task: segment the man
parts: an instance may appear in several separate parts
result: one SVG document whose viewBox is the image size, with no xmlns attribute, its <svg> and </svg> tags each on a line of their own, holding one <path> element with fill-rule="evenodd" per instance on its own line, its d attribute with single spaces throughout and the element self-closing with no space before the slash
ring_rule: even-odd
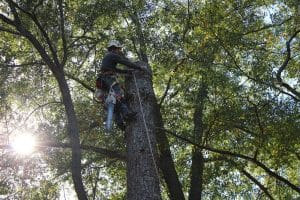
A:
<svg viewBox="0 0 300 200">
<path fill-rule="evenodd" d="M 130 74 L 134 70 L 142 70 L 144 69 L 130 61 L 123 56 L 122 46 L 117 40 L 113 40 L 109 42 L 107 47 L 108 51 L 104 57 L 102 61 L 100 78 L 101 78 L 106 86 L 113 91 L 114 94 L 117 101 L 115 108 L 115 121 L 117 125 L 121 130 L 125 130 L 124 120 L 128 121 L 134 118 L 136 114 L 135 112 L 130 112 L 123 96 L 121 87 L 117 80 L 117 74 Z M 127 70 L 118 68 L 117 65 L 122 64 L 132 69 Z"/>
</svg>

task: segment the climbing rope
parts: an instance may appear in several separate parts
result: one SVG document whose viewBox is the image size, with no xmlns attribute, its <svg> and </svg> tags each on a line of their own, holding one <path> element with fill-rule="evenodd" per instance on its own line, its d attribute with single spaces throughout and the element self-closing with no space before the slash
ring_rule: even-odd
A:
<svg viewBox="0 0 300 200">
<path fill-rule="evenodd" d="M 144 125 L 147 137 L 149 147 L 153 162 L 153 164 L 154 164 L 157 177 L 159 178 L 159 174 L 157 164 L 156 166 L 156 162 L 154 156 L 153 150 L 151 145 L 149 133 L 149 128 L 148 130 L 147 124 L 146 122 L 144 113 L 141 101 L 141 98 L 139 93 L 139 89 L 137 83 L 136 76 L 135 78 L 135 73 L 133 73 L 133 76 L 135 85 L 137 92 L 138 99 L 141 112 Z"/>
</svg>

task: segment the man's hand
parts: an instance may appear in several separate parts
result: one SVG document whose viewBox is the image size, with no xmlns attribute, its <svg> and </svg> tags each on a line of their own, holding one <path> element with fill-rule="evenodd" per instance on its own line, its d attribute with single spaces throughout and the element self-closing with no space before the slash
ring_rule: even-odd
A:
<svg viewBox="0 0 300 200">
<path fill-rule="evenodd" d="M 137 70 L 133 69 L 127 69 L 126 72 L 127 70 L 127 74 L 131 74 L 135 72 Z"/>
<path fill-rule="evenodd" d="M 148 69 L 146 65 L 142 65 L 141 67 L 140 65 L 140 70 L 145 71 L 149 70 Z"/>
</svg>

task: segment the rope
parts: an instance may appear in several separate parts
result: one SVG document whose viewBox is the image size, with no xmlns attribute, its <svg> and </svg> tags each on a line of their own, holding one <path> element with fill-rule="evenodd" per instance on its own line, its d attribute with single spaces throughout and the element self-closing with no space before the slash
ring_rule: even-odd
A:
<svg viewBox="0 0 300 200">
<path fill-rule="evenodd" d="M 144 125 L 147 137 L 148 143 L 150 150 L 151 155 L 152 157 L 153 163 L 155 167 L 155 171 L 158 178 L 159 178 L 159 174 L 157 164 L 156 166 L 156 162 L 154 156 L 153 150 L 151 145 L 149 133 L 149 128 L 148 130 L 147 124 L 146 122 L 144 113 L 141 101 L 141 98 L 139 93 L 139 89 L 138 87 L 136 78 L 134 73 L 133 72 L 133 76 L 135 84 L 135 86 L 137 91 L 138 101 L 139 99 L 139 104 L 141 112 Z"/>
</svg>

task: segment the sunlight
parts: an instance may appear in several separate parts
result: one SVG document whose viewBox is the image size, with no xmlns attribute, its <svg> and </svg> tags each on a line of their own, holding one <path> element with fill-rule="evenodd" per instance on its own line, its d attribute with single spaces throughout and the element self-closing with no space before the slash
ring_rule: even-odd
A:
<svg viewBox="0 0 300 200">
<path fill-rule="evenodd" d="M 12 138 L 11 145 L 14 151 L 19 154 L 26 155 L 27 155 L 33 152 L 35 148 L 35 145 L 36 141 L 34 136 L 29 134 L 20 134 L 16 135 Z"/>
</svg>

